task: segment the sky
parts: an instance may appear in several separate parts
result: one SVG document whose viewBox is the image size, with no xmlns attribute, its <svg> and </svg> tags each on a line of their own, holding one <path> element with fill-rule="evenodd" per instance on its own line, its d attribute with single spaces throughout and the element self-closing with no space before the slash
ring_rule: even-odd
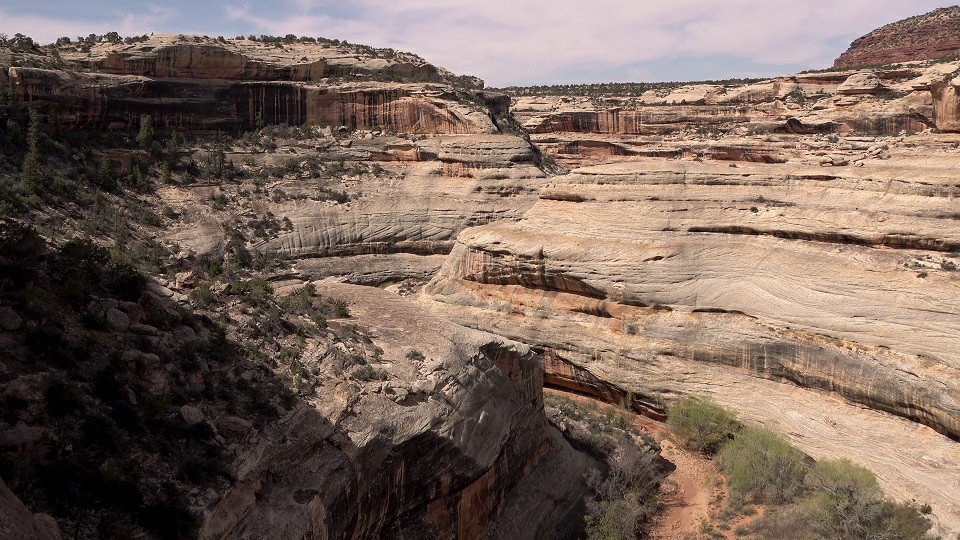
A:
<svg viewBox="0 0 960 540">
<path fill-rule="evenodd" d="M 413 52 L 456 73 L 480 76 L 491 86 L 605 82 L 643 82 L 775 76 L 828 66 L 855 38 L 889 22 L 954 4 L 956 0 L 666 0 L 495 0 L 273 0 L 260 2 L 237 0 L 92 0 L 86 1 L 0 0 L 0 34 L 24 33 L 45 44 L 59 37 L 118 32 L 123 36 L 157 32 L 232 36 L 254 34 L 318 36 Z"/>
</svg>

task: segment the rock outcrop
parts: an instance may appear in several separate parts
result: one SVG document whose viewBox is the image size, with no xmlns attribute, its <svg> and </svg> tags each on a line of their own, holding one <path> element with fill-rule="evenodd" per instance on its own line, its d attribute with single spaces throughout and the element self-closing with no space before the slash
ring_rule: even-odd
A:
<svg viewBox="0 0 960 540">
<path fill-rule="evenodd" d="M 923 146 L 892 151 L 889 160 L 871 159 L 864 168 L 834 169 L 825 174 L 819 166 L 783 164 L 726 166 L 718 164 L 650 159 L 582 169 L 556 179 L 541 191 L 541 199 L 520 222 L 495 224 L 465 231 L 438 276 L 424 288 L 423 301 L 452 319 L 545 349 L 548 382 L 603 397 L 633 395 L 635 408 L 661 413 L 678 395 L 708 394 L 750 419 L 775 428 L 816 457 L 846 455 L 874 469 L 895 495 L 930 502 L 946 531 L 960 528 L 960 504 L 956 468 L 960 430 L 960 310 L 955 255 L 960 248 L 953 201 L 960 191 L 951 172 L 956 157 L 950 145 L 939 151 Z M 875 438 L 861 426 L 881 422 L 890 430 Z M 823 422 L 829 423 L 837 438 L 822 436 Z M 824 407 L 816 405 L 826 394 L 839 397 Z M 863 411 L 861 407 L 892 413 L 895 417 Z"/>
<path fill-rule="evenodd" d="M 248 40 L 224 40 L 178 35 L 156 35 L 143 42 L 129 45 L 100 44 L 86 54 L 69 46 L 56 48 L 54 56 L 33 56 L 18 67 L 3 66 L 21 100 L 55 105 L 62 123 L 73 128 L 104 128 L 121 129 L 138 126 L 141 115 L 148 114 L 159 127 L 184 130 L 249 130 L 268 124 L 343 126 L 353 129 L 377 128 L 406 133 L 490 133 L 498 131 L 491 117 L 497 114 L 497 96 L 489 96 L 477 89 L 483 82 L 467 77 L 457 77 L 413 55 L 391 52 L 392 57 L 383 59 L 375 49 L 355 51 L 343 46 L 293 42 L 278 47 Z"/>
<path fill-rule="evenodd" d="M 385 371 L 384 379 L 359 384 L 329 378 L 314 389 L 307 403 L 294 410 L 239 459 L 242 465 L 236 482 L 211 511 L 200 536 L 207 538 L 280 536 L 287 537 L 351 538 L 364 537 L 472 538 L 485 537 L 542 538 L 570 528 L 579 517 L 574 508 L 584 493 L 583 473 L 597 466 L 590 458 L 573 450 L 558 432 L 548 425 L 543 413 L 542 376 L 537 359 L 528 347 L 456 325 L 429 313 L 412 302 L 374 288 L 320 284 L 319 292 L 349 300 L 355 325 L 371 329 L 372 345 L 385 351 L 378 363 Z"/>
<path fill-rule="evenodd" d="M 955 79 L 938 81 L 930 85 L 929 87 L 934 99 L 934 117 L 937 127 L 943 131 L 954 132 L 960 132 L 960 78 L 953 78 Z"/>
<path fill-rule="evenodd" d="M 223 326 L 194 311 L 176 283 L 131 280 L 116 288 L 116 270 L 100 273 L 107 251 L 79 240 L 60 250 L 48 250 L 37 234 L 5 220 L 0 223 L 1 311 L 17 313 L 22 322 L 0 330 L 0 472 L 21 500 L 0 481 L 0 534 L 5 538 L 60 538 L 57 524 L 52 517 L 31 514 L 20 500 L 55 516 L 65 536 L 87 538 L 107 530 L 124 538 L 155 534 L 209 538 L 404 538 L 553 537 L 580 524 L 587 475 L 605 474 L 597 459 L 575 449 L 544 415 L 540 355 L 523 344 L 460 326 L 430 313 L 411 300 L 376 288 L 330 283 L 303 288 L 300 280 L 277 281 L 278 294 L 297 294 L 302 309 L 291 309 L 264 284 L 260 301 L 250 302 L 225 294 L 215 307 Z M 321 297 L 341 307 L 327 319 L 307 319 L 305 310 Z M 20 291 L 29 277 L 32 297 L 48 311 L 34 310 L 9 293 Z M 659 448 L 643 449 L 653 461 Z"/>
<path fill-rule="evenodd" d="M 924 15 L 912 17 L 886 25 L 855 40 L 851 45 L 834 63 L 835 68 L 847 68 L 880 65 L 919 60 L 932 60 L 960 53 L 960 7 L 955 6 L 938 9 Z"/>
<path fill-rule="evenodd" d="M 644 90 L 620 87 L 579 90 L 585 95 L 550 95 L 548 90 L 505 89 L 514 95 L 513 114 L 531 134 L 531 140 L 563 166 L 574 167 L 612 161 L 691 155 L 735 161 L 780 162 L 784 158 L 768 148 L 749 149 L 750 145 L 731 146 L 731 141 L 713 142 L 716 138 L 778 135 L 845 134 L 893 135 L 918 133 L 933 128 L 950 129 L 947 110 L 953 105 L 950 96 L 935 89 L 960 63 L 950 62 L 921 67 L 895 67 L 874 72 L 843 71 L 807 73 L 742 84 L 643 85 Z"/>
<path fill-rule="evenodd" d="M 242 185 L 169 187 L 162 190 L 165 204 L 184 215 L 184 224 L 163 232 L 164 238 L 181 246 L 183 257 L 204 257 L 222 252 L 232 229 L 222 227 L 229 222 L 286 218 L 287 228 L 274 234 L 246 237 L 256 254 L 300 259 L 303 278 L 341 275 L 356 283 L 374 284 L 407 279 L 426 281 L 439 267 L 437 256 L 449 253 L 457 233 L 465 228 L 499 220 L 516 220 L 532 205 L 543 178 L 539 154 L 512 119 L 508 96 L 481 90 L 482 82 L 470 77 L 458 77 L 411 54 L 329 42 L 225 40 L 183 35 L 156 35 L 132 44 L 98 44 L 88 51 L 72 46 L 39 49 L 33 53 L 19 53 L 0 66 L 20 100 L 42 108 L 51 122 L 68 129 L 135 130 L 146 114 L 158 130 L 245 133 L 249 136 L 226 152 L 225 159 L 246 178 Z M 281 138 L 280 148 L 246 144 L 262 127 L 291 126 Z M 236 193 L 235 203 L 212 215 L 207 207 L 214 195 L 228 201 Z M 144 157 L 126 152 L 109 157 L 128 169 Z M 285 170 L 263 189 L 264 170 Z M 198 160 L 167 164 L 196 171 Z M 265 191 L 271 196 L 262 200 L 238 194 Z M 345 257 L 362 257 L 365 264 L 351 264 Z"/>
<path fill-rule="evenodd" d="M 223 254 L 232 232 L 221 225 L 229 222 L 260 223 L 268 215 L 277 225 L 274 233 L 246 232 L 251 251 L 268 259 L 285 258 L 296 260 L 296 267 L 305 280 L 338 275 L 352 282 L 375 285 L 412 278 L 424 282 L 434 274 L 452 248 L 457 234 L 465 228 L 497 221 L 516 221 L 536 202 L 538 188 L 546 182 L 545 174 L 533 164 L 537 158 L 531 145 L 522 138 L 506 134 L 459 136 L 403 137 L 381 133 L 349 136 L 326 135 L 309 129 L 299 139 L 281 142 L 287 149 L 277 155 L 237 147 L 227 157 L 248 173 L 238 184 L 213 187 L 208 185 L 166 186 L 158 192 L 164 203 L 183 217 L 162 233 L 188 257 L 214 257 Z M 291 172 L 265 183 L 256 176 L 256 171 L 291 163 Z M 230 203 L 211 212 L 210 202 L 217 195 Z M 262 197 L 249 196 L 260 191 Z"/>
<path fill-rule="evenodd" d="M 850 76 L 841 84 L 837 88 L 837 94 L 846 96 L 853 95 L 875 95 L 890 91 L 890 88 L 883 84 L 877 75 L 871 72 L 860 72 Z"/>
<path fill-rule="evenodd" d="M 6 486 L 2 479 L 0 479 L 0 537 L 7 538 L 15 538 L 37 540 L 60 540 L 62 537 L 55 520 L 46 514 L 35 515 L 30 512 L 16 496 Z"/>
</svg>

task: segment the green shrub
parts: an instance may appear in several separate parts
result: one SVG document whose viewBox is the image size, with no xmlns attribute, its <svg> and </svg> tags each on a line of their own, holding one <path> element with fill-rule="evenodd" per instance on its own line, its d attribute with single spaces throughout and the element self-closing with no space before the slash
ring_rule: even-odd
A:
<svg viewBox="0 0 960 540">
<path fill-rule="evenodd" d="M 803 492 L 805 478 L 809 465 L 805 455 L 774 433 L 766 429 L 751 427 L 743 427 L 737 434 L 734 440 L 724 446 L 719 456 L 720 466 L 727 477 L 732 505 L 749 500 L 771 504 L 781 504 L 790 502 Z"/>
<path fill-rule="evenodd" d="M 379 368 L 375 368 L 369 365 L 364 365 L 352 371 L 351 376 L 353 378 L 360 381 L 387 380 L 388 376 L 385 370 Z"/>
<path fill-rule="evenodd" d="M 241 281 L 237 281 L 232 284 L 233 289 L 247 301 L 253 305 L 262 306 L 266 305 L 273 297 L 273 291 L 272 287 L 267 280 L 261 277 L 256 277 L 249 280 Z"/>
<path fill-rule="evenodd" d="M 189 297 L 200 309 L 207 309 L 216 303 L 216 297 L 208 284 L 204 284 L 190 292 Z"/>
<path fill-rule="evenodd" d="M 146 151 L 150 150 L 153 144 L 155 132 L 151 116 L 145 114 L 140 116 L 140 126 L 136 141 L 142 150 Z"/>
<path fill-rule="evenodd" d="M 812 528 L 827 538 L 881 538 L 894 540 L 923 539 L 932 524 L 922 514 L 919 507 L 885 500 L 875 475 L 868 470 L 844 459 L 820 461 L 813 466 L 807 476 L 807 483 L 815 492 L 807 503 Z"/>
<path fill-rule="evenodd" d="M 322 314 L 336 318 L 346 318 L 350 317 L 350 314 L 347 301 L 340 299 L 328 299 L 325 300 L 325 307 Z"/>
<path fill-rule="evenodd" d="M 113 261 L 108 268 L 105 277 L 104 282 L 109 291 L 121 299 L 129 301 L 136 301 L 146 286 L 147 282 L 146 277 L 129 262 L 125 261 Z"/>
<path fill-rule="evenodd" d="M 40 119 L 39 112 L 35 109 L 29 109 L 29 116 L 28 141 L 28 151 L 22 166 L 22 180 L 25 186 L 35 193 L 38 193 L 44 186 L 42 187 L 43 177 L 40 160 L 40 133 L 39 129 Z"/>
<path fill-rule="evenodd" d="M 695 450 L 709 454 L 715 454 L 726 441 L 730 440 L 740 427 L 734 415 L 708 398 L 687 397 L 683 399 L 671 408 L 668 413 L 668 423 L 686 442 L 689 446 Z"/>
</svg>

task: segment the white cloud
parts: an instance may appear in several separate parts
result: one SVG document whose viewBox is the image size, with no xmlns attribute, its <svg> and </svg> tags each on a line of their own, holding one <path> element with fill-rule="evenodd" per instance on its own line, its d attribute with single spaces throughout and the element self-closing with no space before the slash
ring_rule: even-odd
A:
<svg viewBox="0 0 960 540">
<path fill-rule="evenodd" d="M 82 18 L 39 16 L 0 6 L 0 33 L 25 32 L 41 42 L 51 42 L 61 35 L 74 36 L 115 31 L 128 35 L 162 31 L 229 35 L 259 33 L 322 36 L 416 52 L 431 61 L 458 73 L 478 75 L 494 85 L 581 80 L 648 80 L 680 73 L 691 77 L 783 72 L 808 67 L 824 67 L 854 38 L 882 24 L 950 4 L 949 0 L 914 0 L 910 2 L 878 2 L 874 0 L 606 0 L 485 0 L 479 3 L 450 0 L 278 0 L 267 2 L 216 0 L 205 1 L 169 0 L 144 8 L 123 2 L 113 12 L 91 10 Z"/>
<path fill-rule="evenodd" d="M 159 26 L 173 22 L 178 16 L 178 12 L 174 7 L 155 5 L 149 5 L 146 10 L 137 12 L 121 11 L 105 14 L 96 20 L 71 18 L 62 18 L 28 14 L 19 14 L 0 8 L 0 33 L 11 35 L 19 32 L 30 36 L 39 43 L 50 43 L 63 36 L 74 38 L 91 34 L 103 34 L 114 30 L 123 36 L 138 35 L 152 32 Z"/>
<path fill-rule="evenodd" d="M 260 28 L 264 33 L 322 35 L 417 52 L 430 60 L 458 72 L 476 74 L 497 85 L 517 80 L 558 80 L 573 72 L 600 72 L 623 68 L 625 74 L 632 64 L 678 58 L 727 56 L 751 63 L 777 66 L 822 65 L 841 52 L 829 45 L 842 37 L 849 41 L 876 26 L 949 3 L 923 0 L 878 9 L 876 0 L 729 0 L 722 3 L 703 0 L 659 0 L 637 1 L 611 0 L 556 0 L 549 2 L 526 0 L 493 0 L 466 3 L 447 0 L 410 0 L 404 1 L 356 0 L 349 5 L 348 16 L 334 17 L 317 14 L 332 4 L 323 0 L 291 0 L 292 13 L 259 18 L 247 12 L 242 19 Z"/>
</svg>

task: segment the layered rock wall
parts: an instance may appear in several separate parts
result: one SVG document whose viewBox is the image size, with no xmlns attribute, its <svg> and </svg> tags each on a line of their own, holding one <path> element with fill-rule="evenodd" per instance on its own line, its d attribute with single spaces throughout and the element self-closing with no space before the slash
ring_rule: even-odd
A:
<svg viewBox="0 0 960 540">
<path fill-rule="evenodd" d="M 381 129 L 416 134 L 497 132 L 493 118 L 502 112 L 497 99 L 481 92 L 482 81 L 455 76 L 411 54 L 364 49 L 359 52 L 340 46 L 295 42 L 274 46 L 246 40 L 219 41 L 193 36 L 155 35 L 145 42 L 128 45 L 100 44 L 86 54 L 65 46 L 50 54 L 28 55 L 16 68 L 11 60 L 0 63 L 22 101 L 51 104 L 67 126 L 79 129 L 100 128 L 136 128 L 142 114 L 149 114 L 160 127 L 184 130 L 249 130 L 269 124 L 343 126 L 352 129 Z"/>
<path fill-rule="evenodd" d="M 396 132 L 422 134 L 493 133 L 498 131 L 485 107 L 460 103 L 456 96 L 416 85 L 391 84 L 332 87 L 282 81 L 241 82 L 185 78 L 167 79 L 127 75 L 111 75 L 32 68 L 10 68 L 10 76 L 22 101 L 47 103 L 55 108 L 66 126 L 77 129 L 110 127 L 128 129 L 138 127 L 141 115 L 149 114 L 160 127 L 183 130 L 251 130 L 258 126 L 274 124 L 346 127 L 350 129 L 384 129 Z"/>
<path fill-rule="evenodd" d="M 960 8 L 955 6 L 939 9 L 923 15 L 913 17 L 886 25 L 855 40 L 848 49 L 835 60 L 834 68 L 846 68 L 870 65 L 883 65 L 899 62 L 936 59 L 960 52 Z"/>
<path fill-rule="evenodd" d="M 345 382 L 329 381 L 315 405 L 298 408 L 243 457 L 238 481 L 212 511 L 201 535 L 206 538 L 274 536 L 328 538 L 386 537 L 391 538 L 499 537 L 536 538 L 569 527 L 578 517 L 574 509 L 583 492 L 582 472 L 596 466 L 591 459 L 574 451 L 547 423 L 542 404 L 542 376 L 536 356 L 527 347 L 449 323 L 392 294 L 370 288 L 324 284 L 320 292 L 350 300 L 355 324 L 373 329 L 375 344 L 387 351 L 383 361 L 391 382 L 370 384 L 359 394 Z M 500 516 L 524 515 L 525 522 L 499 520 Z M 406 354 L 414 348 L 425 356 L 420 360 Z M 529 506 L 532 497 L 540 503 Z"/>
<path fill-rule="evenodd" d="M 833 169 L 785 164 L 723 166 L 718 164 L 651 159 L 583 169 L 556 179 L 541 190 L 541 199 L 519 222 L 495 224 L 465 231 L 439 274 L 424 290 L 423 301 L 449 317 L 545 350 L 548 383 L 599 396 L 633 396 L 635 408 L 662 412 L 680 395 L 709 394 L 751 419 L 773 427 L 817 457 L 846 455 L 876 470 L 888 488 L 900 497 L 929 501 L 947 529 L 957 528 L 960 502 L 943 483 L 943 477 L 960 478 L 952 461 L 959 451 L 951 439 L 960 436 L 960 310 L 956 253 L 959 247 L 953 202 L 960 189 L 950 171 L 954 158 L 951 151 L 899 150 L 888 160 L 870 160 L 863 168 Z M 833 424 L 842 440 L 823 442 L 818 418 Z M 876 437 L 857 431 L 880 420 L 892 430 Z M 913 444 L 919 425 L 926 424 L 923 451 Z M 839 396 L 821 408 L 815 404 L 825 395 Z M 896 416 L 858 413 L 860 406 Z M 938 456 L 926 463 L 915 455 Z M 797 414 L 783 419 L 784 408 Z"/>
</svg>

